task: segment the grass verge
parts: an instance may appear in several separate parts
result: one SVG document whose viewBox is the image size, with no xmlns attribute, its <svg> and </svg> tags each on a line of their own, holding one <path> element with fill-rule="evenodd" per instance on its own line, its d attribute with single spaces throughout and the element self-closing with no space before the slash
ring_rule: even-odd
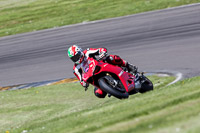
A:
<svg viewBox="0 0 200 133">
<path fill-rule="evenodd" d="M 143 12 L 148 11 L 166 8 L 188 4 L 200 2 L 200 0 L 94 0 L 50 0 L 0 0 L 0 36 L 12 35 L 14 34 L 34 31 L 44 29 L 66 25 L 78 23 L 85 21 L 90 21 L 108 18 L 121 16 Z"/>
<path fill-rule="evenodd" d="M 200 77 L 197 77 L 181 81 L 171 86 L 165 87 L 165 85 L 175 79 L 172 77 L 162 77 L 152 76 L 151 79 L 156 86 L 154 91 L 143 94 L 136 94 L 125 100 L 119 100 L 113 97 L 103 99 L 99 99 L 94 96 L 92 87 L 90 86 L 89 90 L 85 92 L 79 83 L 73 83 L 39 87 L 25 90 L 5 91 L 0 92 L 0 132 L 20 133 L 24 132 L 39 133 L 74 133 L 97 132 L 102 133 L 111 132 L 128 133 L 132 132 L 137 133 L 152 133 L 159 132 L 166 133 L 170 132 L 193 133 L 198 133 L 200 122 L 200 89 L 199 91 L 200 83 Z"/>
</svg>

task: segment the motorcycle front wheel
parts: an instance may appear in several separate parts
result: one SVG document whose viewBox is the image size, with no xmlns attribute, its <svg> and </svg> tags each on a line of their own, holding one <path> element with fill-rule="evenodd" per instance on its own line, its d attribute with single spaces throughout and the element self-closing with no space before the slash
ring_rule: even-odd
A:
<svg viewBox="0 0 200 133">
<path fill-rule="evenodd" d="M 109 80 L 105 77 L 107 76 L 100 78 L 99 81 L 99 85 L 102 90 L 108 93 L 117 98 L 121 99 L 125 99 L 129 97 L 129 94 L 125 91 L 126 92 L 122 92 L 112 87 L 112 84 L 111 86 L 107 80 Z"/>
</svg>

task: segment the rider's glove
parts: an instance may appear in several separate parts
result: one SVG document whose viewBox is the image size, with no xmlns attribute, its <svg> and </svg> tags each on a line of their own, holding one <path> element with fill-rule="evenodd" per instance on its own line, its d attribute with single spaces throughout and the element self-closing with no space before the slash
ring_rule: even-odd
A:
<svg viewBox="0 0 200 133">
<path fill-rule="evenodd" d="M 100 60 L 101 59 L 107 55 L 107 52 L 103 51 L 102 52 L 99 56 Z"/>
<path fill-rule="evenodd" d="M 84 81 L 81 81 L 81 85 L 85 88 L 85 91 L 88 89 L 89 85 L 90 84 Z"/>
</svg>

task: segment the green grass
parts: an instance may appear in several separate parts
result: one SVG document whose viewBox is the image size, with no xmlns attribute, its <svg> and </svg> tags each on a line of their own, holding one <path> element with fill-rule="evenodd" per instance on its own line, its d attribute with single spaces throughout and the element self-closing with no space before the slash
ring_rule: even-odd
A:
<svg viewBox="0 0 200 133">
<path fill-rule="evenodd" d="M 200 0 L 0 0 L 0 36 L 12 35 L 14 34 L 28 32 L 55 27 L 83 22 L 84 21 L 90 21 L 121 16 L 143 12 L 148 11 L 166 8 L 182 5 L 200 2 Z"/>
<path fill-rule="evenodd" d="M 165 133 L 177 132 L 186 133 L 198 133 L 200 129 L 200 77 L 196 77 L 191 79 L 187 79 L 167 87 L 165 86 L 175 78 L 169 77 L 162 77 L 152 76 L 151 79 L 155 85 L 155 90 L 144 94 L 138 94 L 130 96 L 129 99 L 123 100 L 119 100 L 113 97 L 102 99 L 96 98 L 93 93 L 92 85 L 86 93 L 79 83 L 73 83 L 39 87 L 25 90 L 5 91 L 0 92 L 0 132 L 3 133 L 7 131 L 11 133 L 19 133 L 26 131 L 33 133 L 86 133 L 90 132 L 109 133 L 115 132 L 128 133 L 132 132 L 137 133 L 156 133 L 154 132 Z"/>
</svg>

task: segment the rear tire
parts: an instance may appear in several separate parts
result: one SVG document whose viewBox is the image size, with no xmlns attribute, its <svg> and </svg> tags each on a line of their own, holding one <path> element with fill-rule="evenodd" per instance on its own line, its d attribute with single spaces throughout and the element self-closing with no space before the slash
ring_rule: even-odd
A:
<svg viewBox="0 0 200 133">
<path fill-rule="evenodd" d="M 108 79 L 104 78 L 107 76 L 100 78 L 99 81 L 99 85 L 102 90 L 112 95 L 117 98 L 121 99 L 125 99 L 129 97 L 129 94 L 125 91 L 124 93 L 119 91 L 120 90 L 117 90 L 114 88 L 106 81 Z"/>
<path fill-rule="evenodd" d="M 141 85 L 141 89 L 138 91 L 141 93 L 145 93 L 145 92 L 153 90 L 153 84 L 147 77 L 143 76 L 141 80 L 141 82 L 143 82 Z"/>
</svg>

